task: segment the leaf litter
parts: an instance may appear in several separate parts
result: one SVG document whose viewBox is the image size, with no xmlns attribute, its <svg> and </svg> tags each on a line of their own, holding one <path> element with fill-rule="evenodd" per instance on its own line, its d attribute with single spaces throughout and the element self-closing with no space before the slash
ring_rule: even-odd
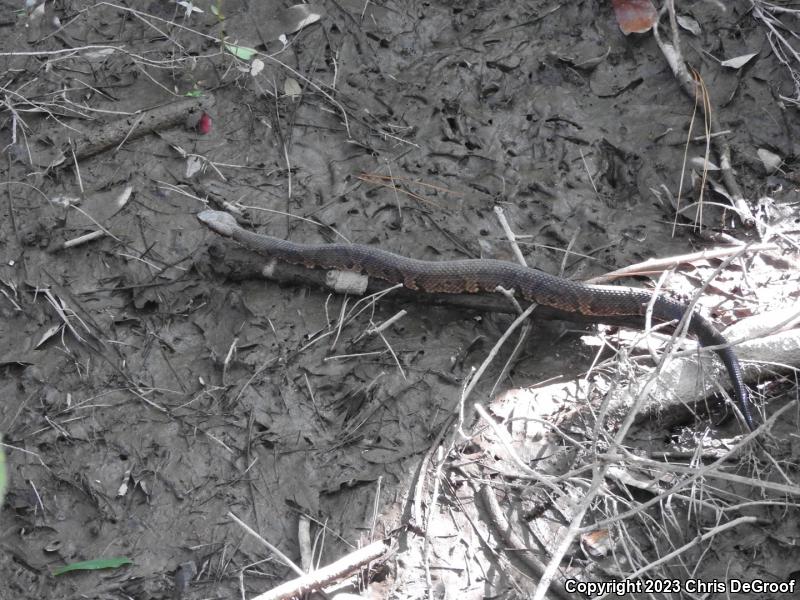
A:
<svg viewBox="0 0 800 600">
<path fill-rule="evenodd" d="M 300 553 L 299 520 L 312 521 L 315 561 L 327 564 L 378 538 L 407 535 L 405 560 L 373 567 L 373 591 L 398 598 L 433 588 L 471 597 L 530 597 L 543 576 L 552 576 L 554 594 L 568 575 L 595 582 L 614 572 L 683 577 L 696 555 L 704 558 L 691 575 L 723 579 L 733 564 L 742 577 L 753 577 L 760 556 L 775 581 L 790 581 L 798 556 L 785 544 L 797 531 L 795 480 L 758 488 L 780 462 L 794 459 L 795 413 L 783 413 L 796 384 L 783 365 L 762 364 L 753 388 L 763 395 L 776 445 L 765 456 L 743 441 L 736 421 L 713 427 L 703 415 L 725 407 L 697 404 L 698 421 L 683 406 L 635 424 L 619 449 L 602 398 L 624 380 L 646 385 L 652 343 L 606 329 L 595 346 L 583 344 L 581 325 L 537 322 L 522 350 L 500 349 L 469 397 L 462 392 L 509 323 L 504 317 L 405 303 L 407 315 L 376 336 L 364 334 L 399 310 L 386 298 L 347 318 L 354 300 L 251 277 L 264 267 L 208 233 L 193 218 L 210 201 L 241 215 L 254 228 L 296 241 L 329 242 L 340 236 L 423 259 L 471 257 L 506 240 L 491 207 L 500 203 L 528 261 L 548 271 L 584 279 L 650 258 L 676 256 L 728 241 L 776 245 L 738 258 L 710 284 L 698 308 L 724 324 L 798 300 L 796 123 L 781 114 L 795 93 L 791 57 L 779 53 L 791 22 L 760 1 L 723 11 L 713 3 L 694 4 L 683 51 L 709 92 L 711 113 L 729 127 L 689 130 L 693 107 L 650 32 L 666 26 L 645 2 L 604 4 L 600 14 L 580 3 L 535 7 L 508 1 L 493 6 L 426 4 L 412 11 L 360 2 L 282 8 L 270 2 L 215 5 L 158 3 L 136 8 L 104 2 L 77 13 L 47 4 L 7 26 L 0 50 L 10 82 L 4 82 L 2 140 L 8 160 L 2 271 L 4 402 L 0 408 L 8 484 L 0 574 L 20 598 L 32 597 L 54 566 L 44 548 L 59 548 L 63 565 L 108 555 L 129 556 L 134 563 L 107 580 L 86 572 L 49 582 L 54 594 L 165 597 L 195 598 L 239 594 L 239 577 L 251 597 L 294 575 L 226 515 L 232 510 L 289 557 Z M 721 258 L 694 259 L 670 287 L 686 299 L 719 266 Z M 509 405 L 474 421 L 472 402 L 487 403 L 497 378 Z M 780 514 L 780 526 L 740 521 L 756 489 L 762 518 Z M 58 238 L 92 231 L 99 223 L 111 234 L 66 249 Z M 703 32 L 715 32 L 731 50 L 728 68 L 704 54 L 719 52 Z M 635 26 L 618 21 L 620 4 L 642 7 L 645 17 Z M 741 197 L 759 218 L 749 230 L 729 202 Z M 564 539 L 572 560 L 558 573 L 546 571 Z M 733 155 L 708 151 L 710 137 L 732 139 Z M 79 198 L 90 219 L 50 199 Z M 694 157 L 699 176 L 680 179 L 684 156 Z M 192 110 L 214 124 L 203 132 L 185 119 Z M 153 109 L 169 117 L 142 124 Z M 733 176 L 748 197 L 728 187 Z M 657 559 L 679 548 L 673 563 Z M 129 187 L 125 205 L 113 203 Z M 576 529 L 564 525 L 582 513 Z"/>
</svg>

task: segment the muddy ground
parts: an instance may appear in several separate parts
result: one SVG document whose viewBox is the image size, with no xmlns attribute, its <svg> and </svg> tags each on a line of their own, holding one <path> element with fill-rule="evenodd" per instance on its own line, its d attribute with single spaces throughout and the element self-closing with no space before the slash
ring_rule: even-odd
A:
<svg viewBox="0 0 800 600">
<path fill-rule="evenodd" d="M 723 269 L 699 308 L 721 326 L 767 309 L 797 302 L 798 195 L 798 92 L 748 2 L 678 2 L 678 13 L 698 32 L 680 31 L 687 60 L 702 78 L 733 153 L 736 178 L 758 225 L 746 226 L 725 197 L 706 185 L 702 217 L 695 208 L 676 216 L 675 197 L 683 180 L 681 207 L 697 202 L 702 184 L 692 178 L 706 151 L 701 114 L 680 88 L 652 34 L 622 35 L 609 2 L 403 2 L 325 1 L 318 21 L 301 28 L 287 3 L 196 0 L 197 12 L 171 2 L 46 2 L 43 13 L 24 14 L 15 0 L 0 0 L 0 145 L 3 149 L 0 219 L 0 429 L 5 439 L 11 486 L 0 515 L 0 598 L 229 598 L 260 593 L 293 576 L 290 569 L 228 516 L 231 512 L 299 563 L 298 521 L 308 516 L 318 560 L 323 564 L 375 539 L 392 536 L 394 554 L 372 570 L 372 597 L 526 597 L 536 582 L 478 516 L 474 481 L 494 482 L 501 507 L 514 493 L 531 503 L 530 479 L 496 480 L 502 459 L 478 424 L 471 439 L 450 437 L 464 383 L 510 324 L 509 317 L 388 299 L 338 325 L 355 300 L 313 288 L 232 275 L 230 266 L 248 257 L 195 219 L 203 208 L 230 209 L 250 228 L 306 244 L 350 240 L 424 259 L 514 257 L 493 208 L 500 205 L 530 266 L 580 280 L 649 258 L 678 255 L 736 240 L 777 243 L 784 260 Z M 563 573 L 587 580 L 622 578 L 734 518 L 756 517 L 675 554 L 645 577 L 798 580 L 800 528 L 797 509 L 798 411 L 789 409 L 765 441 L 769 461 L 752 449 L 724 466 L 741 477 L 778 481 L 786 491 L 718 479 L 656 503 L 646 520 L 613 531 L 627 541 L 601 560 L 576 541 L 562 562 Z M 498 384 L 500 390 L 580 377 L 596 359 L 597 348 L 583 343 L 584 325 L 536 321 L 530 340 Z M 191 117 L 82 159 L 72 155 L 68 141 L 93 137 L 102 124 L 188 96 L 214 98 L 208 130 Z M 711 437 L 724 447 L 743 433 L 735 418 L 717 427 L 721 409 L 669 425 L 648 424 L 629 440 L 636 453 L 679 452 L 704 464 L 703 440 Z M 766 363 L 750 381 L 763 416 L 798 400 L 792 373 Z M 466 404 L 465 432 L 473 428 L 472 402 L 488 402 L 513 345 L 501 350 Z M 421 465 L 425 492 L 441 491 L 426 532 L 407 525 Z M 653 492 L 632 487 L 617 502 L 598 502 L 581 522 L 584 527 L 647 500 Z M 52 577 L 60 565 L 107 556 L 129 557 L 129 567 Z M 552 531 L 544 551 L 530 533 L 519 534 L 545 563 L 560 538 Z M 543 517 L 564 526 L 574 513 L 544 504 Z M 531 506 L 507 513 L 523 528 L 538 520 Z M 364 333 L 402 309 L 409 313 L 378 336 Z M 64 242 L 98 229 L 106 235 L 66 248 Z M 760 149 L 785 161 L 768 174 Z M 758 55 L 735 69 L 719 62 L 752 53 Z M 470 470 L 487 457 L 498 461 L 493 472 Z M 694 598 L 683 591 L 631 597 Z M 735 598 L 789 598 L 795 595 L 731 594 Z M 434 453 L 442 440 L 454 440 L 441 460 Z M 799 19 L 783 14 L 786 26 L 800 32 Z M 258 56 L 243 56 L 239 47 L 256 48 Z M 688 298 L 694 287 L 672 287 Z M 434 542 L 424 552 L 420 532 Z M 600 405 L 602 384 L 590 399 Z M 649 277 L 626 282 L 651 286 Z"/>
</svg>

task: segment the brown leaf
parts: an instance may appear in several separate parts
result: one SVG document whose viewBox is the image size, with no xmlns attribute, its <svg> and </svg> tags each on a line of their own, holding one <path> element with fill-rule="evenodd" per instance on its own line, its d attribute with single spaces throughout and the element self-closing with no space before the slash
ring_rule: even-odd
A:
<svg viewBox="0 0 800 600">
<path fill-rule="evenodd" d="M 625 35 L 632 33 L 643 33 L 649 31 L 653 26 L 657 20 L 658 14 L 656 9 L 650 0 L 612 0 L 612 5 L 614 9 L 618 24 Z"/>
</svg>

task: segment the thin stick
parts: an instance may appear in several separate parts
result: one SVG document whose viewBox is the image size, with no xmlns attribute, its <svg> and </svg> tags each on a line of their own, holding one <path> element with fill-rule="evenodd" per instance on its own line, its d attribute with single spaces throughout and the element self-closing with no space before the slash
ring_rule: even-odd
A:
<svg viewBox="0 0 800 600">
<path fill-rule="evenodd" d="M 669 553 L 628 575 L 626 575 L 626 579 L 635 580 L 660 565 L 670 561 L 684 553 L 693 547 L 707 540 L 728 529 L 745 524 L 753 523 L 757 523 L 764 520 L 751 516 L 743 516 L 716 527 L 701 536 L 694 538 L 689 542 Z M 593 600 L 597 600 L 608 597 L 608 593 Z"/>
<path fill-rule="evenodd" d="M 724 258 L 742 252 L 749 253 L 776 250 L 781 248 L 775 243 L 751 244 L 745 248 L 744 245 L 727 248 L 714 248 L 686 254 L 660 258 L 653 258 L 615 270 L 605 274 L 594 277 L 584 282 L 591 284 L 600 284 L 612 281 L 619 278 L 635 275 L 651 274 L 674 268 L 682 264 L 687 264 L 709 259 Z"/>
<path fill-rule="evenodd" d="M 407 311 L 404 309 L 398 312 L 394 315 L 379 325 L 374 326 L 366 331 L 366 335 L 371 335 L 380 334 L 388 328 L 393 325 L 407 314 Z"/>
<path fill-rule="evenodd" d="M 516 242 L 516 236 L 510 227 L 504 214 L 503 208 L 499 206 L 495 206 L 494 211 L 503 229 L 505 234 L 511 245 L 516 258 L 517 258 L 517 262 L 523 266 L 527 266 L 525 259 L 519 247 Z"/>
<path fill-rule="evenodd" d="M 516 328 L 524 322 L 530 316 L 537 305 L 534 304 L 524 311 L 508 328 L 495 344 L 488 355 L 477 370 L 462 394 L 461 400 L 462 404 L 471 393 L 483 373 L 498 353 L 500 348 L 507 340 Z M 468 439 L 470 436 L 464 436 Z"/>
<path fill-rule="evenodd" d="M 692 469 L 687 473 L 688 477 L 678 482 L 670 488 L 652 497 L 635 508 L 583 527 L 579 530 L 578 534 L 588 533 L 598 529 L 607 528 L 617 522 L 622 521 L 642 512 L 651 506 L 661 503 L 667 498 L 696 481 L 715 472 L 720 466 L 731 460 L 765 430 L 769 429 L 774 423 L 783 417 L 784 413 L 790 410 L 796 410 L 796 403 L 789 402 L 778 410 L 755 431 L 750 433 L 742 439 L 712 463 Z"/>
<path fill-rule="evenodd" d="M 561 561 L 566 554 L 573 542 L 574 537 L 579 534 L 581 521 L 600 488 L 603 486 L 605 468 L 601 465 L 593 467 L 593 476 L 592 481 L 584 496 L 576 508 L 575 513 L 566 531 L 562 536 L 561 541 L 552 553 L 551 557 L 542 575 L 532 600 L 544 600 L 551 584 L 556 577 L 557 571 L 560 567 Z"/>
<path fill-rule="evenodd" d="M 298 544 L 300 552 L 302 569 L 307 572 L 313 568 L 313 556 L 310 532 L 310 520 L 307 515 L 301 514 L 298 521 Z"/>
<path fill-rule="evenodd" d="M 668 11 L 672 38 L 671 43 L 661 39 L 658 23 L 653 27 L 653 33 L 657 44 L 661 50 L 681 88 L 690 98 L 694 98 L 697 93 L 697 84 L 689 73 L 681 50 L 674 4 L 673 0 L 667 0 L 661 10 L 661 15 Z M 730 194 L 733 208 L 745 226 L 752 227 L 756 221 L 734 177 L 731 161 L 731 151 L 730 146 L 724 136 L 712 136 L 712 140 L 720 160 L 721 174 L 726 187 Z M 715 113 L 706 114 L 712 133 L 722 130 Z M 705 111 L 707 105 L 701 103 Z M 710 108 L 710 100 L 708 106 Z"/>
<path fill-rule="evenodd" d="M 94 231 L 78 237 L 65 241 L 62 246 L 63 249 L 67 249 L 81 245 L 100 238 L 106 235 L 106 231 L 101 230 L 99 231 Z"/>
<path fill-rule="evenodd" d="M 554 551 L 541 580 L 542 584 L 536 591 L 533 600 L 543 600 L 551 581 L 554 577 L 562 559 L 568 550 L 574 538 L 586 529 L 581 527 L 581 522 L 587 510 L 601 488 L 608 465 L 596 464 L 593 468 L 593 476 L 591 484 L 584 497 L 578 506 L 567 530 L 563 535 L 561 542 Z M 631 408 L 613 438 L 614 445 L 621 446 L 640 408 L 648 394 L 651 387 L 654 386 L 670 355 L 669 347 L 638 394 Z M 685 337 L 693 308 L 712 276 L 703 286 L 699 288 L 690 302 L 684 315 L 677 327 L 672 339 L 677 341 Z M 727 258 L 716 270 L 714 276 L 723 269 L 739 254 Z M 752 432 L 744 439 L 749 440 L 757 432 Z"/>
<path fill-rule="evenodd" d="M 524 474 L 531 479 L 548 487 L 558 496 L 562 496 L 562 490 L 555 485 L 550 478 L 541 475 L 536 471 L 528 466 L 517 453 L 508 434 L 481 405 L 476 403 L 474 406 L 479 415 L 483 420 L 493 431 L 497 439 L 508 453 L 511 459 Z"/>
<path fill-rule="evenodd" d="M 511 368 L 511 366 L 521 352 L 530 334 L 531 328 L 531 322 L 526 322 L 521 331 L 517 343 L 506 361 L 491 390 L 490 395 L 494 395 L 498 385 L 507 375 Z M 516 241 L 516 236 L 508 223 L 503 210 L 501 206 L 495 206 L 494 211 L 510 243 L 514 253 L 520 265 L 527 267 L 527 263 Z M 513 290 L 506 290 L 500 286 L 495 289 L 506 296 L 515 307 L 520 315 L 523 312 L 522 308 L 515 298 Z M 533 302 L 530 307 L 535 308 L 537 305 Z"/>
<path fill-rule="evenodd" d="M 800 497 L 800 486 L 755 479 L 717 470 L 706 472 L 704 477 L 708 477 L 741 484 L 765 491 L 769 490 L 777 493 Z M 697 467 L 657 461 L 634 455 L 624 448 L 620 447 L 626 459 L 635 464 L 655 469 L 667 473 L 682 473 L 691 475 L 697 473 Z"/>
<path fill-rule="evenodd" d="M 248 533 L 264 545 L 274 554 L 287 566 L 299 575 L 305 577 L 306 573 L 287 556 L 276 547 L 269 542 L 230 511 L 226 515 L 238 524 Z"/>
<path fill-rule="evenodd" d="M 369 563 L 382 557 L 389 549 L 386 543 L 382 540 L 378 540 L 345 556 L 331 564 L 316 571 L 287 582 L 269 591 L 252 598 L 252 600 L 282 600 L 302 596 L 306 593 L 316 589 L 321 589 L 326 586 L 345 577 Z"/>
<path fill-rule="evenodd" d="M 510 523 L 506 520 L 495 496 L 494 490 L 487 484 L 481 484 L 479 495 L 488 514 L 494 528 L 501 538 L 515 551 L 514 556 L 524 563 L 537 577 L 542 577 L 546 569 L 545 565 L 529 548 L 529 544 L 518 536 L 511 527 Z M 550 592 L 562 600 L 573 600 L 572 596 L 566 593 L 564 583 L 559 579 L 556 586 Z"/>
</svg>

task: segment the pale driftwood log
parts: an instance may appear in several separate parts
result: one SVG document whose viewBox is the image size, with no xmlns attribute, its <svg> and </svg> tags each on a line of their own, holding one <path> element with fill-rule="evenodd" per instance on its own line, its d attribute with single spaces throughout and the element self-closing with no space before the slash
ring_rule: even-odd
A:
<svg viewBox="0 0 800 600">
<path fill-rule="evenodd" d="M 719 391 L 721 383 L 727 383 L 726 371 L 715 355 L 705 351 L 698 352 L 694 350 L 681 353 L 686 354 L 670 361 L 659 375 L 659 383 L 653 390 L 644 408 L 637 417 L 637 422 L 654 417 L 665 425 L 672 425 L 685 418 L 690 408 L 699 406 L 705 398 Z M 735 346 L 737 355 L 742 363 L 746 383 L 755 381 L 767 369 L 781 371 L 800 367 L 800 328 L 780 330 L 800 315 L 796 306 L 746 318 L 729 328 L 723 333 Z M 636 392 L 633 386 L 616 389 L 612 394 L 609 405 L 611 410 L 625 411 L 633 402 Z"/>
<path fill-rule="evenodd" d="M 655 419 L 663 428 L 686 421 L 693 409 L 702 412 L 702 402 L 709 396 L 719 391 L 720 385 L 728 382 L 724 367 L 710 351 L 685 350 L 667 363 L 660 373 L 658 384 L 654 386 L 636 418 L 637 423 Z M 795 325 L 800 315 L 796 306 L 744 319 L 724 332 L 735 345 L 737 354 L 742 362 L 745 382 L 754 382 L 765 370 L 782 371 L 800 368 L 800 328 L 780 329 Z M 549 431 L 545 421 L 557 413 L 570 419 L 579 411 L 587 410 L 587 398 L 592 392 L 592 385 L 584 379 L 538 387 L 525 388 L 504 394 L 510 402 L 516 396 L 525 402 L 514 402 L 513 416 L 524 420 L 527 407 L 538 407 L 531 415 L 532 421 L 528 427 L 528 435 L 540 435 Z M 626 414 L 636 399 L 638 390 L 645 384 L 647 378 L 643 377 L 641 381 L 627 383 L 612 390 L 608 399 L 608 414 L 620 416 Z"/>
</svg>

